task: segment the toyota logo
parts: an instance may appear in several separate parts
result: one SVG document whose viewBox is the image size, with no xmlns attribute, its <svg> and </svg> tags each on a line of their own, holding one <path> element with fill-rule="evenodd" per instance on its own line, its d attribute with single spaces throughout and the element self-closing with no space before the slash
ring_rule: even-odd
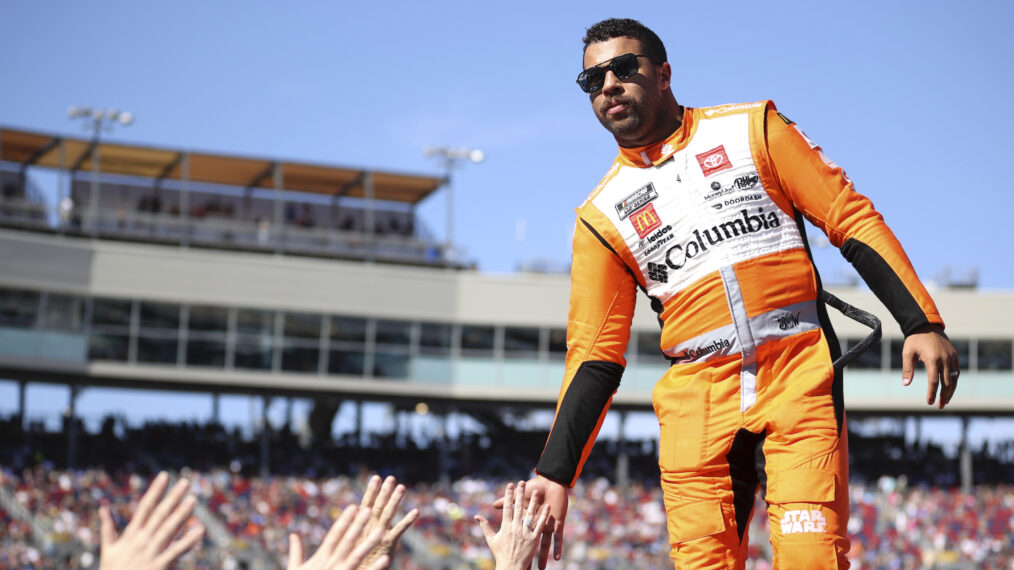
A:
<svg viewBox="0 0 1014 570">
<path fill-rule="evenodd" d="M 704 159 L 703 164 L 709 169 L 713 169 L 721 165 L 724 161 L 724 157 L 720 154 L 713 154 Z"/>
</svg>

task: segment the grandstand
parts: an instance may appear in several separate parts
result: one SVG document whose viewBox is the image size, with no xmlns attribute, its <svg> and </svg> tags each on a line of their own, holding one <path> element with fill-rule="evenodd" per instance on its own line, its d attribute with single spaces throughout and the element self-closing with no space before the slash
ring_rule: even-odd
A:
<svg viewBox="0 0 1014 570">
<path fill-rule="evenodd" d="M 157 468 L 191 473 L 209 521 L 208 555 L 187 562 L 195 568 L 233 558 L 272 568 L 285 547 L 285 528 L 310 534 L 331 515 L 330 506 L 353 501 L 367 471 L 393 473 L 411 485 L 424 517 L 407 540 L 407 568 L 480 567 L 489 560 L 470 520 L 509 479 L 525 478 L 546 433 L 517 418 L 554 406 L 562 374 L 569 279 L 558 274 L 487 275 L 456 257 L 454 245 L 435 240 L 415 211 L 440 188 L 443 178 L 110 143 L 4 128 L 0 136 L 0 377 L 19 384 L 18 412 L 1 425 L 0 524 L 7 528 L 0 550 L 27 556 L 30 548 L 78 562 L 96 547 L 93 515 L 98 495 L 123 505 Z M 1000 568 L 1010 556 L 1014 505 L 1012 443 L 999 441 L 979 451 L 963 445 L 959 456 L 902 433 L 857 433 L 852 435 L 854 550 L 867 567 L 889 567 L 896 558 L 908 567 Z M 569 557 L 582 568 L 661 567 L 669 551 L 656 486 L 655 441 L 630 441 L 620 436 L 598 444 L 575 496 Z M 203 425 L 131 425 L 111 417 L 98 430 L 86 431 L 74 413 L 78 389 L 95 386 L 142 390 L 179 390 L 217 396 L 228 393 L 314 400 L 307 434 L 266 424 L 254 439 L 221 426 L 216 416 Z M 962 385 L 945 414 L 968 418 L 1011 417 L 1014 407 L 1014 294 L 945 287 L 932 291 L 963 362 Z M 900 384 L 900 332 L 872 294 L 859 288 L 835 288 L 832 293 L 881 317 L 885 338 L 847 370 L 845 394 L 850 419 L 887 418 L 920 425 L 923 417 L 940 415 L 923 402 L 924 383 L 907 389 Z M 392 426 L 392 433 L 332 438 L 334 413 L 343 402 L 384 402 L 400 412 L 424 403 L 438 417 L 464 413 L 482 426 L 482 432 L 416 442 Z M 651 411 L 651 389 L 668 365 L 659 352 L 657 318 L 640 302 L 628 351 L 628 367 L 613 406 L 619 415 Z M 24 390 L 35 382 L 73 386 L 63 429 L 55 433 L 28 421 Z M 856 323 L 832 316 L 845 349 L 869 332 Z M 46 199 L 33 181 L 36 170 L 58 173 L 57 200 Z M 770 555 L 756 537 L 756 569 Z M 766 519 L 759 508 L 752 533 L 765 533 Z M 596 520 L 603 503 L 610 517 Z"/>
</svg>

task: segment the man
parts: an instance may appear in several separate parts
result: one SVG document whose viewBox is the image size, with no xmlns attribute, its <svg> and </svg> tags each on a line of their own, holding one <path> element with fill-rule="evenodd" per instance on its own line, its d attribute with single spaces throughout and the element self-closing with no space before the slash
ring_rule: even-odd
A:
<svg viewBox="0 0 1014 570">
<path fill-rule="evenodd" d="M 893 314 L 905 335 L 903 384 L 910 384 L 916 359 L 925 363 L 929 381 L 927 402 L 943 408 L 955 392 L 959 365 L 956 352 L 943 333 L 943 321 L 896 239 L 867 198 L 856 193 L 846 174 L 769 101 L 698 109 L 681 107 L 671 91 L 671 69 L 661 40 L 650 30 L 634 20 L 610 19 L 591 26 L 584 40 L 584 70 L 577 78 L 598 119 L 619 144 L 619 154 L 601 183 L 578 209 L 574 238 L 566 372 L 551 433 L 528 489 L 545 496 L 553 517 L 542 539 L 539 568 L 545 568 L 552 541 L 555 559 L 560 559 L 568 487 L 574 485 L 621 378 L 637 288 L 646 293 L 662 324 L 661 349 L 673 364 L 653 390 L 653 403 L 662 429 L 659 461 L 673 559 L 677 568 L 744 568 L 748 528 L 757 487 L 767 494 L 775 566 L 782 568 L 847 568 L 848 461 L 841 378 L 832 365 L 840 350 L 819 297 L 820 283 L 806 244 L 803 217 L 823 230 Z"/>
</svg>

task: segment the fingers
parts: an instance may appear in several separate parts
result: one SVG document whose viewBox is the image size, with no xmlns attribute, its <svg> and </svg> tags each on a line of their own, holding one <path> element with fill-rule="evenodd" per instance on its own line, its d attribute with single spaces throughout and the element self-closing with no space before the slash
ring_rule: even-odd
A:
<svg viewBox="0 0 1014 570">
<path fill-rule="evenodd" d="M 927 404 L 932 405 L 934 403 L 940 382 L 939 375 L 940 370 L 939 363 L 935 360 L 931 360 L 925 362 L 927 371 L 928 382 L 927 393 Z"/>
<path fill-rule="evenodd" d="M 99 512 L 100 523 L 101 543 L 102 547 L 105 548 L 113 544 L 117 540 L 117 535 L 114 522 L 110 511 L 107 506 L 101 506 Z"/>
<path fill-rule="evenodd" d="M 486 518 L 480 515 L 476 515 L 474 518 L 477 522 L 484 537 L 488 545 L 491 546 L 495 533 L 492 526 Z"/>
<path fill-rule="evenodd" d="M 185 537 L 174 543 L 154 560 L 155 567 L 167 567 L 175 560 L 191 549 L 200 541 L 204 534 L 205 530 L 203 525 L 197 525 L 186 533 Z"/>
<path fill-rule="evenodd" d="M 956 390 L 960 373 L 960 372 L 956 365 L 955 367 L 946 369 L 946 374 L 944 382 L 944 386 L 941 392 L 940 407 L 942 408 L 948 404 Z"/>
<path fill-rule="evenodd" d="M 503 507 L 504 501 L 502 497 L 497 499 L 493 502 L 492 507 L 496 509 L 500 509 Z"/>
<path fill-rule="evenodd" d="M 401 536 L 420 516 L 420 512 L 418 509 L 414 509 L 403 517 L 399 523 L 393 527 L 389 534 L 394 540 L 398 540 Z"/>
<path fill-rule="evenodd" d="M 535 526 L 533 530 L 536 534 L 544 533 L 547 524 L 549 519 L 550 508 L 548 504 L 544 504 L 540 510 L 539 516 L 537 521 L 535 522 Z"/>
<path fill-rule="evenodd" d="M 295 570 L 303 563 L 303 547 L 301 538 L 295 533 L 289 533 L 289 551 L 287 569 L 290 570 Z"/>
<path fill-rule="evenodd" d="M 125 532 L 137 527 L 141 527 L 145 525 L 152 510 L 159 501 L 168 483 L 168 474 L 163 471 L 158 474 L 140 501 L 134 516 L 128 524 Z"/>
<path fill-rule="evenodd" d="M 335 521 L 321 543 L 319 549 L 326 553 L 333 551 L 345 533 L 358 509 L 355 505 L 349 505 L 343 510 L 341 514 Z"/>
<path fill-rule="evenodd" d="M 349 558 L 351 552 L 362 534 L 363 530 L 369 521 L 372 515 L 371 511 L 367 509 L 359 509 L 357 514 L 354 518 L 341 539 L 331 558 L 331 560 L 339 563 Z M 363 553 L 363 556 L 379 543 L 382 535 L 382 529 L 376 529 L 360 546 L 356 551 L 361 550 L 363 546 L 369 545 Z"/>
<path fill-rule="evenodd" d="M 196 498 L 192 495 L 185 498 L 179 506 L 157 527 L 153 528 L 153 534 L 152 538 L 153 542 L 159 550 L 163 550 L 189 518 L 193 511 L 196 503 Z"/>
<path fill-rule="evenodd" d="M 383 519 L 386 511 L 386 506 L 395 491 L 396 479 L 392 476 L 388 476 L 384 481 L 376 498 L 372 504 L 373 517 L 376 519 Z M 404 494 L 404 486 L 398 486 L 401 487 L 402 495 Z M 392 507 L 390 517 L 393 518 L 393 509 Z"/>
<path fill-rule="evenodd" d="M 405 486 L 400 484 L 393 488 L 393 492 L 388 493 L 386 497 L 382 489 L 378 502 L 379 506 L 382 506 L 382 511 L 379 517 L 384 529 L 388 528 L 395 515 L 396 511 L 404 497 L 406 490 Z M 379 511 L 376 503 L 373 508 L 375 515 Z M 390 476 L 389 480 L 393 487 L 394 478 Z M 384 487 L 387 487 L 387 480 Z"/>
<path fill-rule="evenodd" d="M 163 523 L 177 507 L 186 494 L 189 487 L 189 481 L 182 477 L 172 488 L 167 496 L 160 501 L 143 526 L 150 529 L 157 529 L 161 527 Z"/>
<path fill-rule="evenodd" d="M 538 566 L 540 570 L 545 570 L 548 562 L 549 554 L 553 536 L 551 531 L 552 527 L 552 521 L 550 520 L 544 529 L 540 545 L 539 560 Z"/>
<path fill-rule="evenodd" d="M 503 500 L 503 510 L 501 526 L 509 524 L 513 519 L 513 503 L 514 487 L 512 483 L 508 483 L 505 489 Z"/>
<path fill-rule="evenodd" d="M 514 495 L 514 500 L 513 511 L 514 515 L 512 522 L 515 527 L 520 527 L 525 513 L 524 501 L 525 493 L 525 481 L 520 481 L 517 485 Z"/>
<path fill-rule="evenodd" d="M 903 385 L 907 386 L 911 384 L 914 377 L 915 359 L 914 351 L 907 350 L 907 342 L 906 345 L 903 349 L 902 354 L 902 377 Z"/>
<path fill-rule="evenodd" d="M 377 475 L 373 475 L 370 479 L 366 490 L 360 503 L 360 507 L 365 508 L 371 508 L 372 505 L 380 489 L 381 483 L 381 478 Z"/>
<path fill-rule="evenodd" d="M 564 521 L 561 519 L 556 525 L 555 531 L 553 536 L 554 548 L 554 559 L 558 561 L 562 558 Z"/>
</svg>

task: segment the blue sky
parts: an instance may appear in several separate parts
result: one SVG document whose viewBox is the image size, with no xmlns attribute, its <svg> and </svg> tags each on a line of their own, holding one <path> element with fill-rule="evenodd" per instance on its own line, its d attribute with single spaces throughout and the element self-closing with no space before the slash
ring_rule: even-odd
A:
<svg viewBox="0 0 1014 570">
<path fill-rule="evenodd" d="M 581 37 L 587 26 L 607 16 L 635 17 L 656 30 L 668 46 L 677 98 L 691 107 L 771 98 L 838 162 L 884 214 L 926 280 L 978 268 L 983 288 L 1014 288 L 1014 264 L 1007 248 L 1014 194 L 1005 188 L 1014 118 L 1007 110 L 1014 52 L 1014 4 L 1007 2 L 750 2 L 617 4 L 593 1 L 566 8 L 547 2 L 199 2 L 147 3 L 114 1 L 88 2 L 6 2 L 0 54 L 6 80 L 0 94 L 0 124 L 70 134 L 83 130 L 65 116 L 70 104 L 130 109 L 138 121 L 107 136 L 110 140 L 440 175 L 439 165 L 423 156 L 425 146 L 439 144 L 481 148 L 489 156 L 485 164 L 465 165 L 455 172 L 456 239 L 484 271 L 510 272 L 520 259 L 543 258 L 566 264 L 574 210 L 607 169 L 616 150 L 614 141 L 598 124 L 573 80 L 581 65 Z M 438 193 L 420 209 L 429 226 L 440 236 L 445 228 L 443 198 Z M 835 251 L 817 252 L 821 269 L 831 281 L 847 267 Z M 518 220 L 526 226 L 523 243 L 516 240 Z"/>
<path fill-rule="evenodd" d="M 984 289 L 1014 289 L 1014 263 L 1009 249 L 1014 193 L 1007 188 L 1014 117 L 1007 109 L 1012 88 L 1014 2 L 818 2 L 626 3 L 588 1 L 574 7 L 550 2 L 275 2 L 184 2 L 5 2 L 2 10 L 0 124 L 64 134 L 85 134 L 65 113 L 71 104 L 132 110 L 137 123 L 106 135 L 107 140 L 440 175 L 440 167 L 422 153 L 427 145 L 469 146 L 486 151 L 485 163 L 464 165 L 454 173 L 456 239 L 483 271 L 510 272 L 520 260 L 537 258 L 567 264 L 574 209 L 604 174 L 617 150 L 611 137 L 599 126 L 574 79 L 581 66 L 581 37 L 586 27 L 605 17 L 633 17 L 653 28 L 667 44 L 677 98 L 690 107 L 772 98 L 873 200 L 898 235 L 924 280 L 977 269 Z M 439 193 L 422 205 L 419 213 L 439 237 L 445 228 L 443 196 Z M 817 250 L 817 262 L 830 282 L 849 270 L 836 251 Z M 524 241 L 516 240 L 519 220 L 525 224 Z"/>
</svg>

